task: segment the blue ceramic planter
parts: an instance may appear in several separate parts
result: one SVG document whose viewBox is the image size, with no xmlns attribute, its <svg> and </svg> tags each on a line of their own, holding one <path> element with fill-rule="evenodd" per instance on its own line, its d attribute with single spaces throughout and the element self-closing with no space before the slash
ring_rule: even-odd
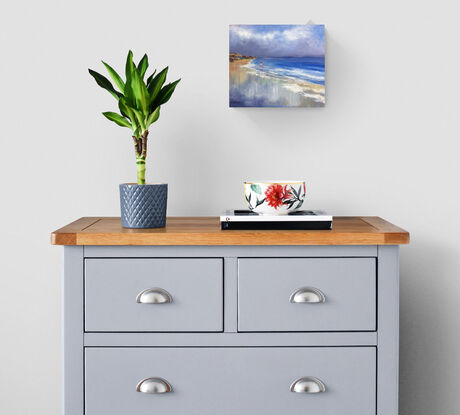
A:
<svg viewBox="0 0 460 415">
<path fill-rule="evenodd" d="M 166 223 L 167 200 L 168 184 L 148 184 L 144 185 L 132 184 L 119 184 L 120 194 L 121 218 L 122 227 L 131 228 L 157 228 L 164 227 Z"/>
</svg>

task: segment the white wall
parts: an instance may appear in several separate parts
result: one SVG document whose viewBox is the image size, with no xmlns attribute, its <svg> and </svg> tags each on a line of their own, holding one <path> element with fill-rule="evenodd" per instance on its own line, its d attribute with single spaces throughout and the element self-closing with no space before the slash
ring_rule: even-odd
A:
<svg viewBox="0 0 460 415">
<path fill-rule="evenodd" d="M 61 396 L 60 316 L 62 248 L 49 246 L 49 231 L 81 216 L 118 215 L 118 183 L 136 179 L 130 133 L 107 122 L 99 112 L 116 109 L 113 98 L 97 87 L 87 73 L 87 67 L 102 71 L 101 57 L 120 68 L 130 47 L 138 59 L 145 50 L 156 67 L 170 65 L 171 80 L 180 76 L 183 80 L 151 132 L 148 176 L 150 180 L 170 183 L 169 215 L 215 215 L 225 208 L 242 205 L 242 181 L 247 178 L 276 177 L 307 178 L 310 207 L 324 208 L 337 215 L 379 215 L 411 231 L 412 243 L 401 251 L 401 415 L 456 415 L 460 406 L 460 330 L 460 290 L 458 122 L 460 84 L 458 6 L 454 1 L 349 0 L 249 1 L 77 1 L 28 1 L 3 3 L 0 18 L 1 54 L 0 68 L 1 170 L 2 174 L 0 312 L 0 413 L 11 415 L 59 415 Z M 228 109 L 228 23 L 305 23 L 310 20 L 327 25 L 327 106 L 323 109 Z M 433 220 L 442 213 L 447 220 Z"/>
</svg>

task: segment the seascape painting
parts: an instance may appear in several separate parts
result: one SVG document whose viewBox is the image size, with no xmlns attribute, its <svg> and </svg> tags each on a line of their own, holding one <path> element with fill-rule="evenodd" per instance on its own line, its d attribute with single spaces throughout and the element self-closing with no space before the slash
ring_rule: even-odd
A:
<svg viewBox="0 0 460 415">
<path fill-rule="evenodd" d="M 323 107 L 325 103 L 325 25 L 307 25 L 230 25 L 229 33 L 230 47 L 229 61 L 230 69 L 230 78 L 229 93 L 230 107 Z"/>
</svg>

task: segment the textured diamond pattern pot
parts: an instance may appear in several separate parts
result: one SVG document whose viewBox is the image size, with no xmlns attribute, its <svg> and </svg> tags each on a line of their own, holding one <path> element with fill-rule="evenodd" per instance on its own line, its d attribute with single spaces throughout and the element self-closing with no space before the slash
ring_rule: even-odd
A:
<svg viewBox="0 0 460 415">
<path fill-rule="evenodd" d="M 128 228 L 157 228 L 164 227 L 166 224 L 167 198 L 168 184 L 147 184 L 143 185 L 133 184 L 119 184 L 120 194 L 121 218 L 122 226 Z"/>
</svg>

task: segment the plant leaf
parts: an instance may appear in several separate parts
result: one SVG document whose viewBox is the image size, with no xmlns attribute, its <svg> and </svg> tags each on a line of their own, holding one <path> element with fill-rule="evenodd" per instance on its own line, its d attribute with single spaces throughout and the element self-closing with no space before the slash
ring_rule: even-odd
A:
<svg viewBox="0 0 460 415">
<path fill-rule="evenodd" d="M 263 199 L 259 201 L 259 199 L 257 199 L 256 204 L 255 208 L 256 207 L 257 207 L 265 202 L 265 198 L 263 198 Z"/>
<path fill-rule="evenodd" d="M 289 206 L 286 207 L 288 208 L 286 209 L 291 209 L 293 205 L 296 201 L 294 200 L 287 200 L 289 201 L 285 201 L 284 204 Z"/>
<path fill-rule="evenodd" d="M 135 69 L 135 66 L 133 62 L 133 54 L 131 50 L 129 50 L 126 61 L 125 70 L 126 81 L 128 81 L 129 78 L 131 78 L 132 74 Z"/>
<path fill-rule="evenodd" d="M 139 73 L 136 69 L 132 74 L 131 84 L 136 108 L 142 111 L 146 117 L 149 113 L 149 94 L 146 86 L 141 78 Z"/>
<path fill-rule="evenodd" d="M 132 84 L 132 75 L 136 70 L 132 59 L 133 57 L 132 51 L 129 51 L 127 58 L 125 67 L 126 81 L 124 93 L 126 99 L 126 103 L 133 108 L 136 104 L 133 91 Z"/>
<path fill-rule="evenodd" d="M 118 104 L 121 114 L 125 117 L 130 119 L 132 126 L 132 127 L 134 131 L 139 125 L 136 116 L 133 111 L 127 104 L 125 100 L 125 98 L 120 98 Z"/>
<path fill-rule="evenodd" d="M 256 184 L 251 184 L 251 186 L 250 186 L 252 190 L 258 194 L 262 194 L 262 192 L 260 186 Z"/>
<path fill-rule="evenodd" d="M 142 112 L 138 110 L 134 107 L 132 107 L 126 102 L 125 98 L 121 98 L 119 102 L 119 106 L 120 112 L 125 116 L 129 117 L 133 126 L 133 130 L 136 130 L 138 128 L 142 130 L 141 132 L 145 131 L 145 117 Z"/>
<path fill-rule="evenodd" d="M 116 113 L 112 112 L 104 112 L 103 115 L 108 119 L 116 123 L 117 125 L 125 127 L 132 128 L 132 127 L 131 123 L 120 115 Z"/>
<path fill-rule="evenodd" d="M 145 131 L 147 128 L 145 122 L 145 117 L 141 111 L 136 108 L 131 108 L 131 109 L 135 115 L 137 123 L 142 131 L 141 132 Z"/>
<path fill-rule="evenodd" d="M 148 86 L 154 77 L 156 73 L 156 68 L 153 73 L 148 77 L 146 82 L 147 84 Z"/>
<path fill-rule="evenodd" d="M 102 61 L 112 79 L 120 90 L 122 94 L 124 92 L 125 84 L 122 79 L 114 69 L 109 65 L 106 62 Z"/>
<path fill-rule="evenodd" d="M 295 188 L 292 186 L 290 186 L 292 191 L 293 191 L 294 194 L 297 199 L 299 198 L 299 195 Z"/>
<path fill-rule="evenodd" d="M 146 124 L 146 128 L 147 128 L 152 124 L 157 121 L 160 115 L 160 107 L 157 107 L 150 115 L 147 119 Z"/>
<path fill-rule="evenodd" d="M 251 200 L 251 193 L 250 193 L 248 198 L 247 194 L 245 194 L 245 198 L 249 208 L 252 210 L 252 206 L 250 202 Z"/>
<path fill-rule="evenodd" d="M 138 65 L 137 69 L 142 80 L 144 80 L 143 79 L 148 67 L 148 58 L 147 54 L 144 54 L 143 58 L 141 60 Z"/>
<path fill-rule="evenodd" d="M 122 115 L 125 117 L 131 118 L 132 112 L 126 103 L 125 98 L 120 98 L 119 103 L 118 101 L 118 106 Z"/>
<path fill-rule="evenodd" d="M 148 85 L 148 90 L 150 97 L 150 104 L 152 104 L 160 91 L 166 79 L 167 74 L 168 70 L 168 67 L 166 67 L 154 77 Z"/>
<path fill-rule="evenodd" d="M 162 88 L 156 99 L 155 98 L 154 106 L 159 106 L 165 104 L 171 97 L 177 85 L 180 81 L 180 79 L 179 79 Z"/>
<path fill-rule="evenodd" d="M 104 89 L 105 89 L 110 93 L 118 100 L 122 95 L 122 94 L 115 90 L 113 86 L 109 80 L 105 77 L 97 72 L 90 69 L 88 69 L 89 72 L 93 77 L 96 81 L 98 85 Z"/>
</svg>

